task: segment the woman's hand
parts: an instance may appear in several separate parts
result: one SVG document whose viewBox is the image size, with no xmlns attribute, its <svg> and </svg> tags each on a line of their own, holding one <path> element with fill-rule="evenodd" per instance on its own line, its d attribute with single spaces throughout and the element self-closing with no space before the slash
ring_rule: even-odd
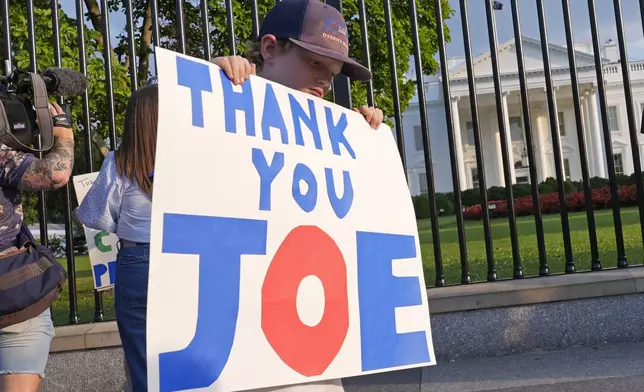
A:
<svg viewBox="0 0 644 392">
<path fill-rule="evenodd" d="M 247 59 L 240 56 L 225 56 L 223 57 L 218 57 L 213 60 L 214 63 L 221 68 L 231 81 L 236 85 L 241 85 L 252 75 L 256 74 L 256 68 L 255 64 L 251 64 Z"/>
</svg>

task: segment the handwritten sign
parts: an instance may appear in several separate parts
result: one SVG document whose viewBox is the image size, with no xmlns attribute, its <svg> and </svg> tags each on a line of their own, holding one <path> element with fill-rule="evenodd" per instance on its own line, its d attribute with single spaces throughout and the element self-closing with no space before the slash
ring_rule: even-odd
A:
<svg viewBox="0 0 644 392">
<path fill-rule="evenodd" d="M 94 282 L 94 286 L 96 290 L 106 290 L 112 288 L 114 284 L 116 264 L 118 238 L 115 234 L 84 227 L 84 231 L 87 243 L 88 251 Z M 79 175 L 73 177 L 73 181 L 77 200 L 80 205 L 98 175 L 98 172 L 85 174 Z"/>
<path fill-rule="evenodd" d="M 231 391 L 296 384 L 431 365 L 435 362 L 417 227 L 409 191 L 391 130 L 385 126 L 373 131 L 361 115 L 328 102 L 257 77 L 235 87 L 216 65 L 159 48 L 155 49 L 159 75 L 159 118 L 152 217 L 147 332 L 148 383 L 150 391 L 177 391 L 186 390 Z"/>
</svg>

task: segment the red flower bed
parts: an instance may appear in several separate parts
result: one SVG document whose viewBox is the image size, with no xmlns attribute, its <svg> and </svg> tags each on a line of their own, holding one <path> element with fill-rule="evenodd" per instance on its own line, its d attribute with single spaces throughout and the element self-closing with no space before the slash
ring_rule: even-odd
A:
<svg viewBox="0 0 644 392">
<path fill-rule="evenodd" d="M 596 210 L 602 209 L 610 207 L 611 201 L 611 196 L 609 186 L 592 190 L 592 201 L 593 205 Z M 556 213 L 560 212 L 559 193 L 540 194 L 541 213 Z M 625 185 L 618 188 L 618 193 L 620 205 L 625 206 L 637 205 L 637 197 L 635 185 Z M 524 216 L 534 214 L 534 204 L 531 195 L 518 198 L 514 200 L 515 208 L 515 212 L 517 216 Z M 583 192 L 565 194 L 566 205 L 569 212 L 580 211 L 585 209 L 585 198 Z M 508 216 L 508 208 L 506 200 L 496 200 L 487 202 L 490 209 L 490 217 L 504 217 Z M 475 205 L 465 209 L 463 215 L 465 220 L 478 220 L 482 219 L 482 209 L 481 205 Z"/>
</svg>

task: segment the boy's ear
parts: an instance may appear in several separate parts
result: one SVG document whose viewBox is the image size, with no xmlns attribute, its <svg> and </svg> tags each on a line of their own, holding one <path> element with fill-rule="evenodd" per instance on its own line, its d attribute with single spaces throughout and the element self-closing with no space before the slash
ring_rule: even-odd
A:
<svg viewBox="0 0 644 392">
<path fill-rule="evenodd" d="M 278 53 L 279 47 L 278 49 L 277 39 L 274 35 L 270 34 L 266 34 L 261 38 L 260 42 L 261 54 L 264 62 L 267 62 L 274 58 L 280 53 Z"/>
</svg>

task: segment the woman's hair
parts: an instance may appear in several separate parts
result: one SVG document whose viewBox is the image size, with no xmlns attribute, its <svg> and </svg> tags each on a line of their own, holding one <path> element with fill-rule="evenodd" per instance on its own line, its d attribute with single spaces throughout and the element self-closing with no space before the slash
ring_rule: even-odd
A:
<svg viewBox="0 0 644 392">
<path fill-rule="evenodd" d="M 152 182 L 149 177 L 154 169 L 157 133 L 158 109 L 158 87 L 155 83 L 143 87 L 134 92 L 131 96 L 128 103 L 125 117 L 124 130 L 119 148 L 115 153 L 116 167 L 119 175 L 126 177 L 133 181 L 136 181 L 146 194 L 152 196 Z"/>
<path fill-rule="evenodd" d="M 246 57 L 251 64 L 255 64 L 258 71 L 262 69 L 264 62 L 261 52 L 261 41 L 257 40 L 255 41 L 249 41 L 247 44 Z M 291 46 L 291 42 L 288 40 L 277 39 L 277 46 L 281 51 L 285 52 L 289 50 Z"/>
</svg>

